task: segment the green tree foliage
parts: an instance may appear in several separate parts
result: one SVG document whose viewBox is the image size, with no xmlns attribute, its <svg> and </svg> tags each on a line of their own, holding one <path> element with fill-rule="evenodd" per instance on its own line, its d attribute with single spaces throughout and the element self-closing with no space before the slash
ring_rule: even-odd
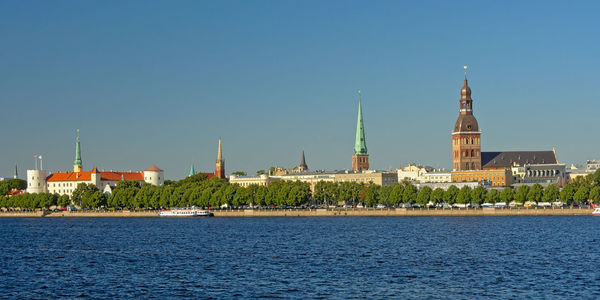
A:
<svg viewBox="0 0 600 300">
<path fill-rule="evenodd" d="M 515 200 L 515 192 L 512 188 L 508 187 L 507 187 L 503 189 L 500 195 L 500 199 L 507 204 Z"/>
<path fill-rule="evenodd" d="M 589 197 L 589 190 L 588 186 L 583 185 L 579 187 L 574 195 L 573 200 L 578 202 L 580 203 L 586 203 Z"/>
<path fill-rule="evenodd" d="M 79 205 L 82 204 L 83 199 L 83 195 L 87 192 L 94 192 L 99 191 L 97 187 L 93 184 L 79 183 L 73 192 L 71 197 L 72 201 L 75 205 Z"/>
<path fill-rule="evenodd" d="M 256 171 L 256 175 L 259 176 L 267 173 L 266 172 L 263 168 L 263 170 L 258 170 Z"/>
<path fill-rule="evenodd" d="M 418 190 L 415 186 L 409 183 L 407 183 L 404 188 L 403 195 L 402 199 L 404 203 L 408 203 L 412 204 L 416 203 L 417 196 Z"/>
<path fill-rule="evenodd" d="M 448 188 L 448 189 L 444 194 L 444 201 L 449 204 L 453 204 L 456 203 L 458 194 L 460 190 L 455 186 L 453 185 Z"/>
<path fill-rule="evenodd" d="M 116 188 L 118 189 L 131 188 L 140 188 L 140 185 L 138 181 L 129 180 L 127 181 L 121 181 L 117 182 Z"/>
<path fill-rule="evenodd" d="M 71 201 L 69 196 L 65 194 L 59 196 L 57 200 L 57 206 L 64 207 L 65 207 L 71 204 Z"/>
<path fill-rule="evenodd" d="M 600 204 L 600 186 L 595 186 L 590 190 L 589 194 L 589 198 L 593 203 L 597 205 L 599 202 Z"/>
<path fill-rule="evenodd" d="M 397 205 L 401 204 L 403 202 L 404 186 L 400 184 L 397 183 L 392 186 L 392 190 L 389 197 L 389 200 L 392 204 Z"/>
<path fill-rule="evenodd" d="M 485 201 L 489 203 L 497 203 L 501 201 L 501 192 L 495 189 L 493 189 L 489 191 L 486 196 Z"/>
<path fill-rule="evenodd" d="M 527 196 L 529 191 L 529 187 L 525 185 L 523 185 L 519 187 L 515 193 L 514 198 L 516 202 L 524 204 L 527 200 Z"/>
<path fill-rule="evenodd" d="M 10 180 L 6 180 L 0 181 L 0 195 L 6 195 L 12 190 L 25 190 L 27 187 L 27 183 L 25 180 L 19 179 L 8 179 Z"/>
<path fill-rule="evenodd" d="M 444 190 L 441 188 L 437 188 L 431 192 L 430 201 L 436 204 L 442 203 L 444 200 Z"/>
<path fill-rule="evenodd" d="M 379 195 L 379 199 L 378 203 L 383 204 L 387 206 L 389 206 L 393 204 L 390 198 L 392 193 L 393 187 L 391 186 L 381 186 L 380 189 Z"/>
<path fill-rule="evenodd" d="M 426 186 L 422 188 L 418 193 L 416 201 L 417 203 L 423 206 L 426 206 L 430 200 L 431 194 L 432 194 L 432 190 L 430 187 Z"/>
<path fill-rule="evenodd" d="M 371 185 L 368 185 L 365 194 L 365 205 L 369 207 L 375 206 L 379 201 L 380 195 L 380 190 L 381 186 L 373 184 L 369 184 Z"/>
<path fill-rule="evenodd" d="M 242 176 L 246 176 L 247 174 L 246 172 L 242 171 L 236 171 L 231 173 L 233 174 L 231 175 Z"/>
<path fill-rule="evenodd" d="M 569 183 L 564 186 L 560 192 L 559 197 L 560 201 L 569 205 L 571 205 L 573 201 L 576 190 L 572 183 Z"/>
<path fill-rule="evenodd" d="M 559 189 L 559 187 L 553 184 L 551 184 L 546 187 L 543 192 L 542 200 L 545 202 L 554 202 L 558 199 L 560 194 Z"/>
<path fill-rule="evenodd" d="M 466 204 L 470 203 L 471 199 L 471 189 L 469 186 L 465 186 L 461 188 L 457 196 L 457 202 L 462 204 Z"/>
<path fill-rule="evenodd" d="M 543 191 L 543 187 L 539 184 L 535 183 L 529 190 L 526 197 L 527 199 L 527 201 L 536 202 L 540 201 L 542 198 Z"/>
<path fill-rule="evenodd" d="M 482 204 L 485 199 L 488 192 L 486 191 L 488 190 L 481 186 L 479 186 L 477 187 L 471 191 L 471 200 L 473 203 Z"/>
</svg>

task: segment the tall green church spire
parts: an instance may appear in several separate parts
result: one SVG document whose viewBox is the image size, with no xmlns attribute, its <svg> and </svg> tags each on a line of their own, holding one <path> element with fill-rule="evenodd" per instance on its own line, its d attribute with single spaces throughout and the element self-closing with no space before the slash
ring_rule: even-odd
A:
<svg viewBox="0 0 600 300">
<path fill-rule="evenodd" d="M 191 164 L 190 171 L 188 177 L 190 177 L 194 175 L 195 175 L 195 171 L 194 166 L 195 165 Z"/>
<path fill-rule="evenodd" d="M 356 137 L 354 149 L 354 155 L 368 155 L 365 136 L 364 129 L 362 111 L 361 96 L 361 92 L 362 91 L 358 90 L 359 100 L 359 104 L 357 124 L 356 133 Z"/>
<path fill-rule="evenodd" d="M 76 151 L 74 165 L 74 172 L 81 172 L 82 170 L 82 163 L 80 146 L 79 129 L 77 129 L 76 147 Z"/>
</svg>

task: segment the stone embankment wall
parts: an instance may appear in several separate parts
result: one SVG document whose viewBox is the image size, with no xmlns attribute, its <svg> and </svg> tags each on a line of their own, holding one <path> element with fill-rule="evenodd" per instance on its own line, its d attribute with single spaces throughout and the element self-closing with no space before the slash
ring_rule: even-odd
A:
<svg viewBox="0 0 600 300">
<path fill-rule="evenodd" d="M 299 217 L 354 216 L 501 216 L 562 215 L 591 215 L 593 209 L 579 208 L 525 208 L 511 209 L 507 208 L 499 209 L 492 208 L 474 209 L 411 209 L 400 208 L 396 209 L 324 209 L 302 210 L 286 209 L 248 210 L 214 210 L 213 212 L 216 217 Z M 111 211 L 107 212 L 99 211 L 45 212 L 0 212 L 0 217 L 119 217 L 157 217 L 158 211 L 125 211 Z"/>
</svg>

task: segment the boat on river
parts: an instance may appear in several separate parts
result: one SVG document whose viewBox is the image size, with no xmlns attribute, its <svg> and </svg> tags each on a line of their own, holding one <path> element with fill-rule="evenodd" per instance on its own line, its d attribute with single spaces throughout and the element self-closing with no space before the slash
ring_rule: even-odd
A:
<svg viewBox="0 0 600 300">
<path fill-rule="evenodd" d="M 600 207 L 597 207 L 592 213 L 592 215 L 600 216 Z"/>
<path fill-rule="evenodd" d="M 203 217 L 201 216 L 207 217 L 211 217 L 215 215 L 211 212 L 206 210 L 196 209 L 172 209 L 170 210 L 164 210 L 158 213 L 159 218 L 160 217 Z"/>
</svg>

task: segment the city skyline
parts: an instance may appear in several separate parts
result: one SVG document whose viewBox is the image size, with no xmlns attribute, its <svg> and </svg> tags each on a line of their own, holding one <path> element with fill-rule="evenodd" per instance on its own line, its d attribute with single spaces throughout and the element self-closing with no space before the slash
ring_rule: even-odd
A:
<svg viewBox="0 0 600 300">
<path fill-rule="evenodd" d="M 223 155 L 227 163 L 227 173 L 240 170 L 250 173 L 273 166 L 292 167 L 298 164 L 303 148 L 312 169 L 350 169 L 355 137 L 357 90 L 363 91 L 363 113 L 372 169 L 394 169 L 413 162 L 448 168 L 452 166 L 450 133 L 455 120 L 462 82 L 462 65 L 468 65 L 475 109 L 483 135 L 483 151 L 527 149 L 542 150 L 556 148 L 559 161 L 570 164 L 597 158 L 598 142 L 587 134 L 595 119 L 598 93 L 595 89 L 598 42 L 590 38 L 599 24 L 596 18 L 578 17 L 595 11 L 597 4 L 553 5 L 532 2 L 518 5 L 523 11 L 511 11 L 505 4 L 459 5 L 437 2 L 434 9 L 425 4 L 388 3 L 388 9 L 352 2 L 309 3 L 304 6 L 274 2 L 267 10 L 239 1 L 233 8 L 225 4 L 185 2 L 188 9 L 170 7 L 162 12 L 154 2 L 142 7 L 138 1 L 120 5 L 119 13 L 108 5 L 70 2 L 66 11 L 56 3 L 0 3 L 0 14 L 5 25 L 0 27 L 8 46 L 0 57 L 0 97 L 3 107 L 0 117 L 6 146 L 0 164 L 0 176 L 10 177 L 16 163 L 21 174 L 34 167 L 33 154 L 43 154 L 45 170 L 64 171 L 71 168 L 75 130 L 80 127 L 84 169 L 142 170 L 153 163 L 163 168 L 168 179 L 185 178 L 192 162 L 198 172 L 213 171 L 218 137 L 223 137 Z M 144 12 L 132 18 L 136 8 Z"/>
</svg>

